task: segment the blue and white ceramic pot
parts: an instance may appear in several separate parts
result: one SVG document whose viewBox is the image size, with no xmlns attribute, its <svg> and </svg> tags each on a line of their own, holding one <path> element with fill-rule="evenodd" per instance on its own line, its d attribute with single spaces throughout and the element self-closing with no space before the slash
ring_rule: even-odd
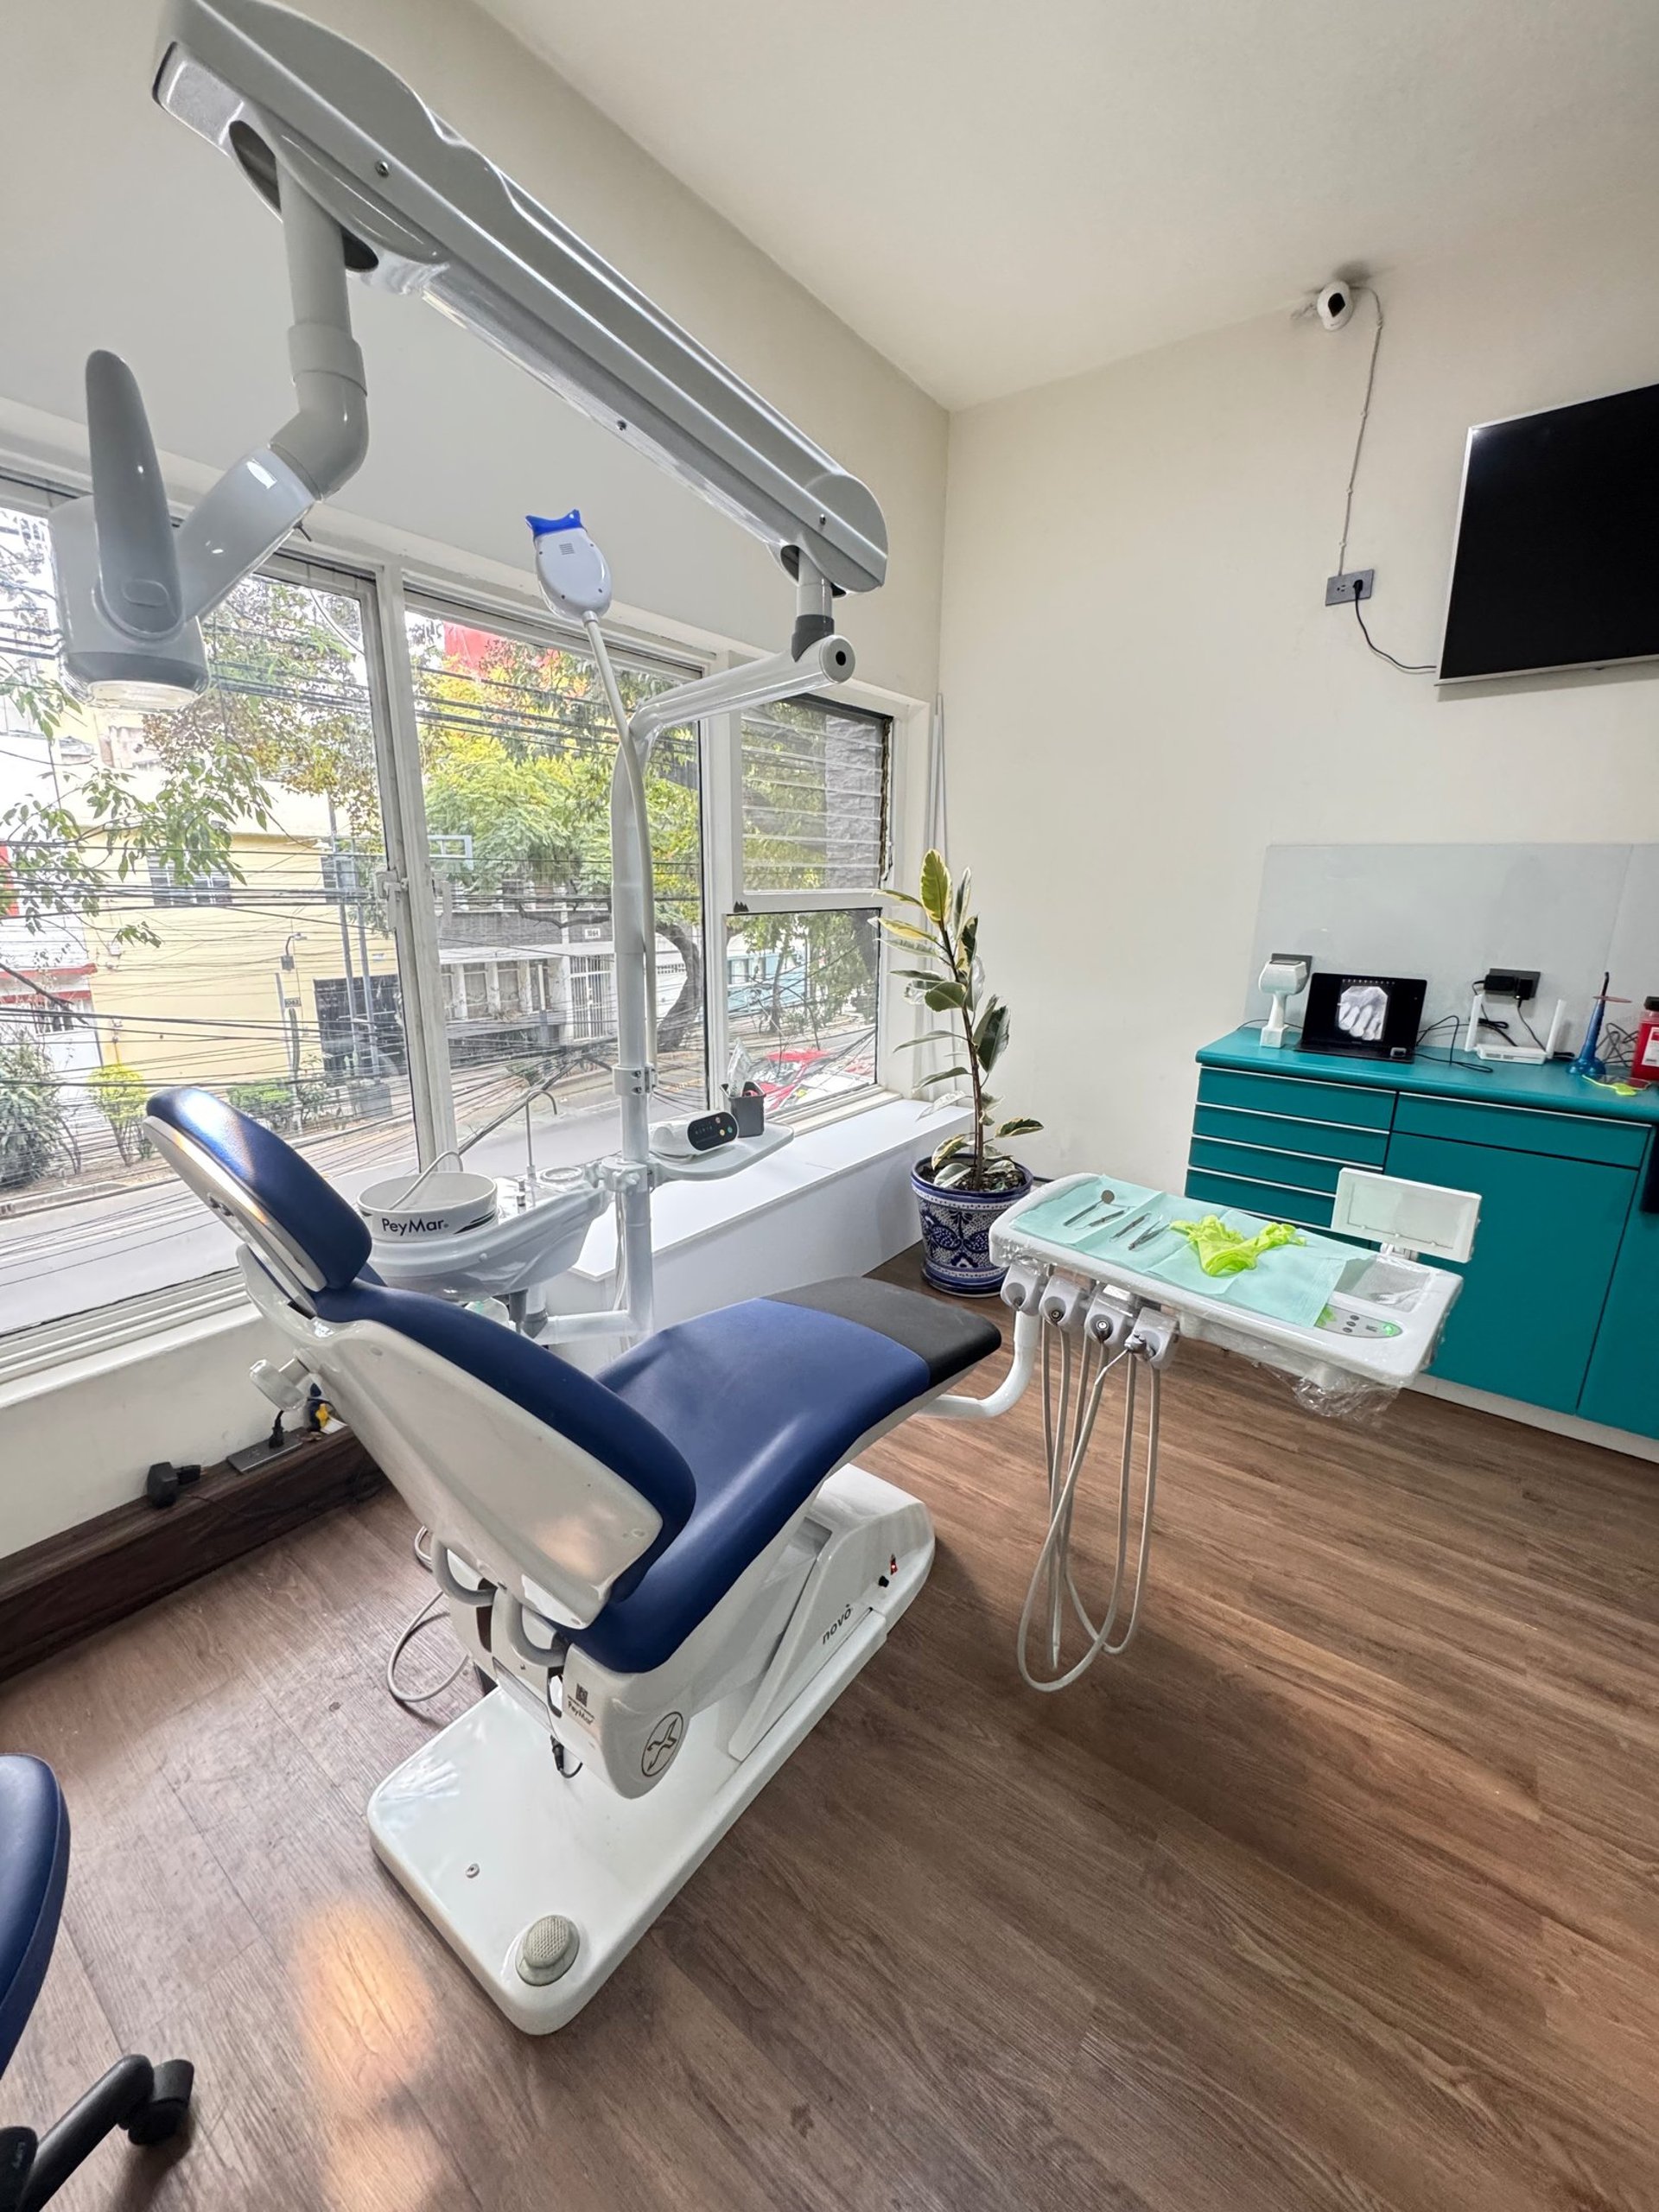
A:
<svg viewBox="0 0 1659 2212">
<path fill-rule="evenodd" d="M 1031 1189 L 1032 1179 L 1023 1169 L 1017 1186 L 980 1192 L 959 1188 L 940 1190 L 928 1179 L 926 1159 L 915 1162 L 911 1177 L 920 1217 L 924 1244 L 924 1275 L 938 1289 L 962 1296 L 989 1296 L 998 1293 L 1007 1269 L 992 1262 L 988 1248 L 989 1233 L 997 1218 Z"/>
</svg>

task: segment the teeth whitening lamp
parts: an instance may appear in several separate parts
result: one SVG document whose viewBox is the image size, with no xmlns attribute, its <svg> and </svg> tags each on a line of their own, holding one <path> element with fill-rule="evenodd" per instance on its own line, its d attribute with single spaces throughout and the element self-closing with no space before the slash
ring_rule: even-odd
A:
<svg viewBox="0 0 1659 2212">
<path fill-rule="evenodd" d="M 367 442 L 366 372 L 350 327 L 346 277 L 430 302 L 694 487 L 772 547 L 795 586 L 795 622 L 785 650 L 625 710 L 599 626 L 611 602 L 609 567 L 576 512 L 531 521 L 536 571 L 549 602 L 587 632 L 619 734 L 611 802 L 622 1153 L 604 1172 L 618 1211 L 623 1310 L 560 1318 L 550 1335 L 615 1335 L 630 1347 L 594 1375 L 459 1302 L 482 1287 L 510 1295 L 550 1264 L 543 1211 L 563 1266 L 592 1211 L 592 1192 L 507 1224 L 449 1227 L 417 1252 L 385 1243 L 282 1140 L 203 1090 L 176 1090 L 149 1102 L 155 1149 L 237 1234 L 249 1296 L 288 1356 L 258 1363 L 254 1379 L 279 1406 L 303 1403 L 315 1380 L 419 1516 L 418 1543 L 463 1649 L 492 1690 L 380 1786 L 368 1808 L 375 1850 L 503 2012 L 531 2033 L 568 2022 L 882 1642 L 928 1575 L 934 1536 L 922 1503 L 855 1465 L 861 1447 L 916 1411 L 974 1421 L 1006 1411 L 1060 1343 L 1061 1404 L 1046 1389 L 1051 1521 L 1020 1630 L 1027 1679 L 1038 1681 L 1024 1653 L 1040 1604 L 1055 1665 L 1066 1590 L 1098 1656 L 1126 1649 L 1139 1617 L 1141 1579 L 1120 1633 L 1137 1375 L 1151 1376 L 1141 1565 L 1153 1522 L 1158 1374 L 1180 1332 L 1208 1334 L 1311 1378 L 1360 1372 L 1395 1387 L 1427 1359 L 1458 1279 L 1396 1256 L 1359 1260 L 1317 1326 L 1272 1324 L 1220 1298 L 1184 1292 L 1093 1222 L 1103 1185 L 1087 1176 L 1033 1192 L 995 1231 L 1016 1324 L 1013 1372 L 982 1400 L 950 1391 L 1001 1339 L 981 1315 L 863 1278 L 825 1283 L 653 1330 L 650 1192 L 670 1176 L 733 1173 L 786 1131 L 688 1157 L 652 1152 L 654 914 L 644 779 L 652 741 L 668 727 L 813 691 L 853 673 L 832 599 L 882 583 L 887 537 L 875 499 L 358 48 L 268 0 L 170 0 L 152 86 L 157 102 L 226 155 L 281 218 L 293 305 L 294 414 L 172 528 L 140 393 L 124 364 L 100 352 L 86 367 L 92 494 L 55 511 L 51 526 L 70 675 L 92 694 L 150 709 L 194 697 L 207 682 L 200 620 L 360 464 Z M 1107 1373 L 1129 1362 L 1116 1582 L 1098 1628 L 1078 1601 L 1067 1559 L 1072 1503 Z"/>
</svg>

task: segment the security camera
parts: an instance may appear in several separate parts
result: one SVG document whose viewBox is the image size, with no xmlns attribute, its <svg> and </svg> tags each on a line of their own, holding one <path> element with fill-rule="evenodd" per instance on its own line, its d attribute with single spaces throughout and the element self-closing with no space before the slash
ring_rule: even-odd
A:
<svg viewBox="0 0 1659 2212">
<path fill-rule="evenodd" d="M 1354 310 L 1356 288 L 1344 280 L 1335 280 L 1320 289 L 1315 303 L 1317 315 L 1323 327 L 1332 331 L 1341 328 L 1350 321 Z"/>
</svg>

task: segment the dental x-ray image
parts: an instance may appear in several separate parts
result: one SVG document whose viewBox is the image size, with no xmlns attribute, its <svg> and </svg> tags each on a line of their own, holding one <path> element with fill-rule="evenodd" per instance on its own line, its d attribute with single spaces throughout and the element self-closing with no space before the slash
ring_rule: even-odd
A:
<svg viewBox="0 0 1659 2212">
<path fill-rule="evenodd" d="M 1376 976 L 1318 972 L 1309 983 L 1300 1045 L 1306 1051 L 1399 1060 L 1413 1058 L 1427 986 L 1423 980 Z"/>
<path fill-rule="evenodd" d="M 1356 983 L 1344 988 L 1338 1000 L 1337 1025 L 1351 1037 L 1365 1043 L 1376 1042 L 1382 1036 L 1389 995 L 1380 985 L 1373 983 Z"/>
</svg>

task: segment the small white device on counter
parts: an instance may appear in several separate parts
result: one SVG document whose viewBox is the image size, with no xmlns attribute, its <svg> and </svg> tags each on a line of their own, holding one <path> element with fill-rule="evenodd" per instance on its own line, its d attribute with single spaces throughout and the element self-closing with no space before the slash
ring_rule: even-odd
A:
<svg viewBox="0 0 1659 2212">
<path fill-rule="evenodd" d="M 1270 955 L 1259 980 L 1259 988 L 1271 998 L 1270 1012 L 1261 1033 L 1261 1044 L 1267 1048 L 1283 1048 L 1289 1033 L 1285 1020 L 1287 999 L 1306 989 L 1312 970 L 1312 957 L 1275 954 Z"/>
<path fill-rule="evenodd" d="M 734 1113 L 723 1109 L 655 1122 L 651 1129 L 651 1148 L 654 1154 L 677 1160 L 696 1157 L 734 1142 L 740 1135 L 737 1120 Z"/>
<path fill-rule="evenodd" d="M 1463 1049 L 1484 1061 L 1541 1065 L 1554 1058 L 1567 1020 L 1567 1001 L 1559 997 L 1547 1035 L 1541 1040 L 1531 1034 L 1524 1044 L 1515 1040 L 1527 1027 L 1519 996 L 1488 992 L 1482 984 L 1473 988 L 1471 1007 L 1463 1039 Z"/>
</svg>

